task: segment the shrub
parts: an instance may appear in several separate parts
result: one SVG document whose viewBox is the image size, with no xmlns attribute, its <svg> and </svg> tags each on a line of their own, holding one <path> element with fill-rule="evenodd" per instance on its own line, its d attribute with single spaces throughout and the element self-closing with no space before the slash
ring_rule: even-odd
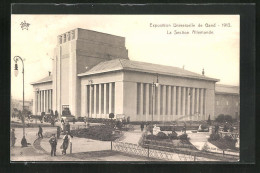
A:
<svg viewBox="0 0 260 173">
<path fill-rule="evenodd" d="M 173 140 L 178 139 L 178 136 L 176 132 L 174 130 L 173 132 L 168 134 L 169 139 Z"/>
<path fill-rule="evenodd" d="M 220 136 L 219 134 L 211 134 L 209 140 L 210 141 L 214 141 L 219 140 Z"/>
<path fill-rule="evenodd" d="M 216 122 L 220 122 L 220 123 L 224 122 L 224 117 L 225 119 L 224 114 L 221 114 L 217 116 L 215 120 Z"/>
<path fill-rule="evenodd" d="M 188 140 L 188 135 L 186 133 L 181 135 L 179 137 L 180 140 Z"/>
<path fill-rule="evenodd" d="M 209 127 L 205 124 L 202 124 L 201 126 L 201 130 L 202 128 L 203 130 L 208 128 Z"/>
<path fill-rule="evenodd" d="M 215 120 L 217 122 L 223 123 L 226 122 L 232 123 L 233 120 L 232 117 L 233 116 L 221 114 L 219 115 L 218 116 Z"/>
<path fill-rule="evenodd" d="M 146 139 L 151 140 L 156 140 L 157 138 L 157 136 L 155 135 L 148 135 L 147 134 Z"/>
<path fill-rule="evenodd" d="M 227 133 L 228 129 L 227 125 L 224 125 L 223 130 L 225 133 L 226 131 Z"/>
<path fill-rule="evenodd" d="M 112 127 L 105 125 L 101 125 L 103 126 L 90 126 L 89 128 L 85 129 L 72 130 L 71 133 L 74 136 L 87 138 L 99 140 L 105 141 L 109 141 L 113 137 L 112 132 L 113 132 L 113 128 L 110 128 Z"/>
<path fill-rule="evenodd" d="M 153 131 L 153 125 L 148 125 L 147 128 L 147 132 L 148 130 L 151 134 Z"/>
<path fill-rule="evenodd" d="M 228 135 L 224 136 L 224 140 L 228 141 L 229 142 L 234 142 L 235 144 L 236 140 L 237 139 L 234 139 L 230 136 L 226 136 Z"/>
<path fill-rule="evenodd" d="M 159 132 L 157 135 L 158 138 L 161 139 L 167 139 L 169 137 L 163 132 Z"/>
</svg>

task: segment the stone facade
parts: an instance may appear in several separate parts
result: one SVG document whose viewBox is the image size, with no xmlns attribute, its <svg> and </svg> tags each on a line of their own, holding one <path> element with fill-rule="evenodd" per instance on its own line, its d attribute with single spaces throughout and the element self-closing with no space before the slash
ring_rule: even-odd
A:
<svg viewBox="0 0 260 173">
<path fill-rule="evenodd" d="M 123 114 L 127 117 L 129 116 L 131 121 L 157 121 L 206 120 L 209 114 L 214 120 L 215 94 L 215 84 L 218 80 L 214 79 L 179 68 L 132 61 L 128 57 L 128 52 L 125 46 L 125 38 L 78 28 L 58 36 L 57 46 L 54 51 L 53 72 L 51 79 L 37 82 L 32 84 L 36 92 L 34 113 L 38 114 L 42 111 L 51 108 L 60 114 L 64 107 L 69 107 L 71 114 L 77 117 L 83 116 L 87 116 L 95 118 L 108 118 L 108 114 L 112 112 L 116 114 Z M 157 76 L 159 81 L 159 87 L 152 84 L 157 80 Z M 48 107 L 45 105 L 39 107 L 45 100 Z M 39 90 L 41 94 L 38 96 Z"/>
<path fill-rule="evenodd" d="M 239 91 L 239 87 L 235 86 L 225 85 L 216 85 L 215 100 L 216 98 L 215 107 L 215 116 L 217 116 L 221 114 L 228 115 L 230 115 L 235 119 L 239 118 L 240 114 L 240 102 Z"/>
</svg>

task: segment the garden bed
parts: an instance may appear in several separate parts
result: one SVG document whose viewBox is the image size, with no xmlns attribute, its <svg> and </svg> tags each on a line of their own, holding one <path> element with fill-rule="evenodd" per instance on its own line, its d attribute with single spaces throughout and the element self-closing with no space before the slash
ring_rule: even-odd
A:
<svg viewBox="0 0 260 173">
<path fill-rule="evenodd" d="M 91 126 L 88 128 L 81 129 L 71 130 L 71 134 L 74 136 L 82 138 L 87 138 L 91 139 L 104 141 L 108 141 L 112 140 L 113 141 L 117 139 L 123 135 L 119 134 L 114 134 L 114 128 L 111 128 L 111 126 L 105 125 L 102 125 L 98 126 Z"/>
<path fill-rule="evenodd" d="M 235 142 L 224 140 L 226 139 L 221 138 L 215 141 L 208 141 L 220 149 L 225 150 L 226 150 L 237 151 L 235 152 L 239 151 L 239 149 L 235 147 Z"/>
<path fill-rule="evenodd" d="M 222 138 L 221 138 L 219 134 L 211 134 L 210 138 L 207 140 L 211 143 L 220 149 L 224 150 L 228 150 L 239 151 L 239 149 L 235 147 L 236 141 L 234 138 L 233 140 L 231 136 L 226 136 Z"/>
</svg>

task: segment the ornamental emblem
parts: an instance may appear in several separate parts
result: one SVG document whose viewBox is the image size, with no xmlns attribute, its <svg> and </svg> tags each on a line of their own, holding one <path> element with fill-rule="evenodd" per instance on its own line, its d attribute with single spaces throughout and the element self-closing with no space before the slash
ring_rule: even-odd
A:
<svg viewBox="0 0 260 173">
<path fill-rule="evenodd" d="M 22 23 L 20 24 L 23 31 L 24 29 L 28 30 L 30 24 L 25 21 L 24 22 L 20 22 Z"/>
</svg>

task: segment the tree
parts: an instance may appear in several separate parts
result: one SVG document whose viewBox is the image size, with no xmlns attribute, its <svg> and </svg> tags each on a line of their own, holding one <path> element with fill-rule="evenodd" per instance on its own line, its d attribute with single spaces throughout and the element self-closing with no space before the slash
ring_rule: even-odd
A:
<svg viewBox="0 0 260 173">
<path fill-rule="evenodd" d="M 231 115 L 225 115 L 224 118 L 225 118 L 225 122 L 233 123 L 232 122 L 233 120 Z"/>
<path fill-rule="evenodd" d="M 207 123 L 210 125 L 211 125 L 211 123 L 210 114 L 209 114 Z"/>
<path fill-rule="evenodd" d="M 220 114 L 220 116 L 219 114 L 215 120 L 216 122 L 223 123 L 225 118 L 224 114 Z"/>
</svg>

